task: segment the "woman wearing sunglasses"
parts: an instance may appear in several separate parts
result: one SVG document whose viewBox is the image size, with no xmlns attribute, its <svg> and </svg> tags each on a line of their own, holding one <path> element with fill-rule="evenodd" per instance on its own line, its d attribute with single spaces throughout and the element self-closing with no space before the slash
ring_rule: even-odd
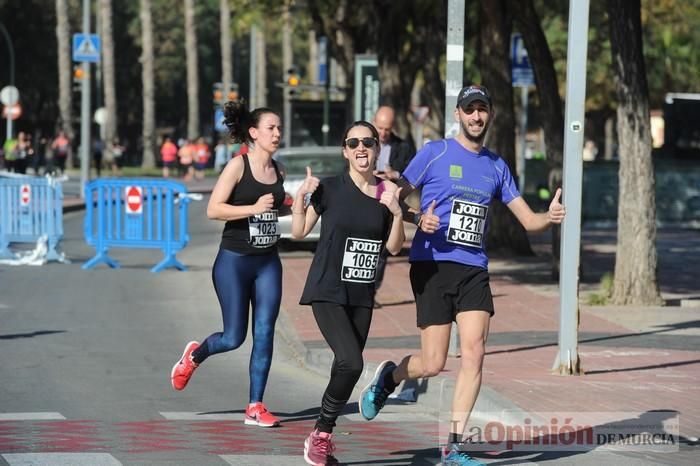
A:
<svg viewBox="0 0 700 466">
<path fill-rule="evenodd" d="M 321 411 L 314 429 L 305 441 L 304 456 L 307 464 L 318 465 L 338 464 L 333 455 L 332 433 L 335 422 L 348 400 L 363 370 L 362 352 L 368 335 L 373 311 L 376 269 L 380 252 L 384 246 L 394 256 L 400 251 L 405 237 L 398 198 L 400 191 L 394 183 L 377 178 L 373 174 L 378 153 L 378 131 L 367 121 L 357 121 L 346 130 L 343 138 L 342 153 L 347 162 L 348 170 L 342 174 L 319 181 L 307 167 L 307 176 L 292 205 L 292 234 L 297 240 L 307 235 L 322 215 L 321 235 L 300 302 L 311 306 L 320 330 L 335 356 L 329 382 L 322 398 Z M 310 193 L 310 202 L 305 201 Z"/>
</svg>

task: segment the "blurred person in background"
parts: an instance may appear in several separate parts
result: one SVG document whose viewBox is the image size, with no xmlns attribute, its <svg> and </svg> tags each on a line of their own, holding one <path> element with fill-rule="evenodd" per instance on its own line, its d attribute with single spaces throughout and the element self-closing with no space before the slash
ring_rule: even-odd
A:
<svg viewBox="0 0 700 466">
<path fill-rule="evenodd" d="M 170 177 L 170 169 L 176 166 L 177 160 L 177 156 L 178 148 L 173 142 L 171 138 L 166 136 L 160 149 L 160 153 L 162 162 L 162 175 L 165 179 Z"/>
</svg>

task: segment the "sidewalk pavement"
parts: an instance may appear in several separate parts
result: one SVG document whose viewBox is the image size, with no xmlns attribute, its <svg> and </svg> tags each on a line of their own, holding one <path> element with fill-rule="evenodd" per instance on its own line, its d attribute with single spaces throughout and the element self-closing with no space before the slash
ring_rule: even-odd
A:
<svg viewBox="0 0 700 466">
<path fill-rule="evenodd" d="M 579 357 L 586 375 L 574 376 L 554 375 L 551 371 L 558 348 L 559 303 L 558 284 L 551 280 L 549 233 L 531 238 L 537 257 L 498 257 L 491 260 L 490 269 L 496 312 L 491 324 L 483 375 L 483 385 L 472 416 L 473 423 L 495 419 L 522 426 L 524 418 L 545 419 L 570 413 L 616 413 L 635 419 L 651 411 L 666 410 L 679 412 L 681 452 L 673 455 L 673 464 L 696 464 L 695 447 L 700 430 L 700 370 L 700 283 L 688 265 L 700 260 L 700 235 L 695 231 L 658 231 L 659 281 L 667 306 L 649 307 L 588 306 L 584 297 L 599 289 L 601 274 L 614 271 L 615 231 L 584 231 L 582 242 L 582 278 L 580 297 Z M 371 378 L 378 363 L 389 358 L 396 362 L 420 349 L 419 331 L 416 327 L 414 301 L 410 287 L 408 257 L 391 257 L 377 299 L 383 306 L 375 311 L 365 355 L 366 368 L 358 387 L 363 387 Z M 308 307 L 298 305 L 311 257 L 285 258 L 282 324 L 307 364 L 323 373 L 328 373 L 332 358 Z M 417 403 L 443 416 L 449 412 L 459 357 L 449 357 L 446 367 L 440 376 L 413 384 L 418 394 Z M 667 456 L 657 454 L 658 462 L 672 460 Z"/>
</svg>

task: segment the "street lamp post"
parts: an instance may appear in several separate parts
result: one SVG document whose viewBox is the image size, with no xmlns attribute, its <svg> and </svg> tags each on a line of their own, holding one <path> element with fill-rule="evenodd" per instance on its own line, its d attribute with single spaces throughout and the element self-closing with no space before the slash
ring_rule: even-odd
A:
<svg viewBox="0 0 700 466">
<path fill-rule="evenodd" d="M 85 192 L 85 187 L 89 179 L 91 126 L 91 88 L 90 63 L 87 61 L 83 61 L 82 66 L 84 76 L 81 82 L 81 131 L 80 154 L 80 160 L 81 198 L 84 198 Z M 90 0 L 83 0 L 82 4 L 83 16 L 83 33 L 88 40 L 91 26 L 90 19 Z"/>
<path fill-rule="evenodd" d="M 7 43 L 10 60 L 10 86 L 14 86 L 15 82 L 15 60 L 13 44 L 10 36 L 7 30 L 4 25 L 0 21 L 0 30 L 4 36 Z M 13 121 L 8 112 L 7 121 L 6 139 L 11 139 L 13 132 Z"/>
</svg>

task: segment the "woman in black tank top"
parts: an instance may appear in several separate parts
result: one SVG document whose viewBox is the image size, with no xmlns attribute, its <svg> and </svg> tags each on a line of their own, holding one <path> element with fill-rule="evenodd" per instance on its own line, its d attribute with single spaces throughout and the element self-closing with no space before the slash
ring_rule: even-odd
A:
<svg viewBox="0 0 700 466">
<path fill-rule="evenodd" d="M 337 418 L 346 404 L 363 370 L 362 352 L 368 335 L 373 311 L 376 273 L 379 256 L 384 247 L 394 255 L 400 251 L 405 238 L 401 210 L 398 203 L 399 190 L 393 182 L 380 180 L 373 173 L 379 150 L 378 132 L 369 122 L 357 121 L 347 129 L 343 138 L 342 153 L 349 167 L 346 173 L 319 181 L 307 168 L 307 177 L 297 194 L 292 207 L 292 234 L 298 238 L 307 235 L 322 215 L 323 219 L 319 241 L 300 303 L 310 304 L 320 330 L 334 354 L 334 362 L 329 383 L 321 401 L 321 411 L 313 430 L 305 441 L 304 450 L 305 461 L 310 464 L 337 464 L 333 454 L 332 432 Z M 312 193 L 309 206 L 304 203 L 304 195 Z"/>
<path fill-rule="evenodd" d="M 279 236 L 278 219 L 285 195 L 283 187 L 284 168 L 273 161 L 272 156 L 279 146 L 281 139 L 281 120 L 277 112 L 261 107 L 249 113 L 244 102 L 228 102 L 224 107 L 225 120 L 234 142 L 247 144 L 252 147 L 249 153 L 228 162 L 218 179 L 207 206 L 207 215 L 209 219 L 225 221 L 220 248 L 213 266 L 213 282 L 221 307 L 224 331 L 211 334 L 201 344 L 194 340 L 187 344 L 181 358 L 171 371 L 171 383 L 176 390 L 184 389 L 196 368 L 210 355 L 232 350 L 240 346 L 245 339 L 248 327 L 249 309 L 252 305 L 254 343 L 249 366 L 250 386 L 249 401 L 244 423 L 268 428 L 278 425 L 279 421 L 265 406 L 262 401 L 271 363 L 275 325 L 281 301 L 282 269 L 276 245 Z"/>
</svg>

